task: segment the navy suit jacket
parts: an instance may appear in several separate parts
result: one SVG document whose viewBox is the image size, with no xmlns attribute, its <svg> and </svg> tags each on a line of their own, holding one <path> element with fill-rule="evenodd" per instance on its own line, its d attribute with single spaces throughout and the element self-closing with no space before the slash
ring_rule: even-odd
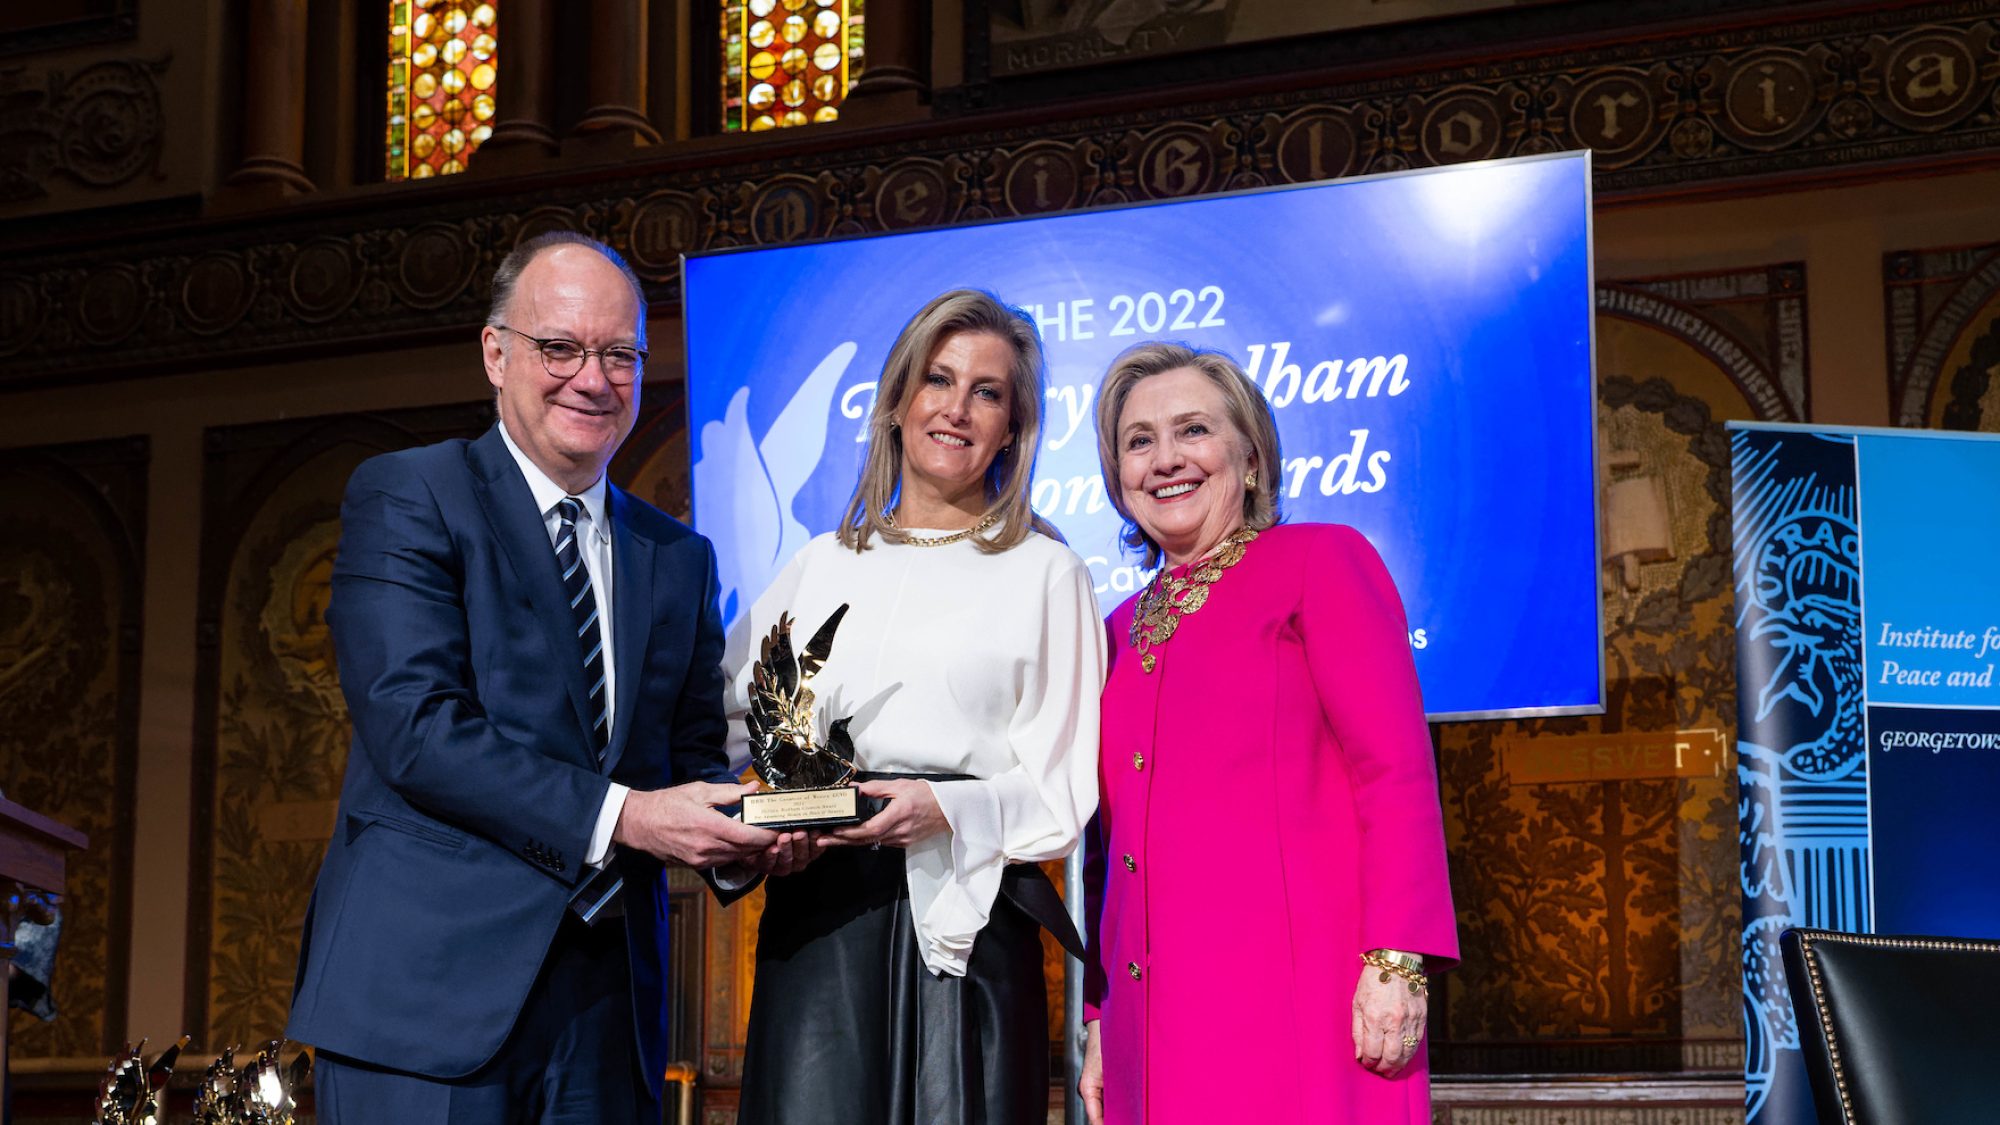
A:
<svg viewBox="0 0 2000 1125">
<path fill-rule="evenodd" d="M 611 614 L 616 675 L 612 739 L 600 770 L 589 737 L 581 654 L 544 519 L 497 429 L 474 441 L 455 440 L 371 458 L 348 482 L 328 616 L 354 732 L 335 828 L 307 914 L 288 1037 L 352 1058 L 440 1079 L 470 1074 L 496 1053 L 520 1013 L 576 887 L 610 779 L 644 790 L 696 779 L 733 781 L 726 764 L 716 566 L 710 542 L 616 487 L 607 490 L 614 576 Z M 663 966 L 668 898 L 657 860 L 620 848 L 639 1062 L 656 1091 L 667 1059 Z"/>
</svg>

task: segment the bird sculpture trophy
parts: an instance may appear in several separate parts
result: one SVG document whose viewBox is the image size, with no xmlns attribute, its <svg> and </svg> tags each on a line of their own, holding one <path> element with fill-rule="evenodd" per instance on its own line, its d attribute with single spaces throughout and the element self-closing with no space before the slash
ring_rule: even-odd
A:
<svg viewBox="0 0 2000 1125">
<path fill-rule="evenodd" d="M 275 1038 L 267 1043 L 255 1060 L 245 1065 L 233 1081 L 234 1092 L 241 1105 L 241 1122 L 230 1122 L 226 1125 L 296 1125 L 298 1110 L 296 1094 L 303 1085 L 311 1065 L 311 1056 L 302 1050 L 287 1067 L 280 1059 L 287 1041 Z"/>
<path fill-rule="evenodd" d="M 192 1113 L 195 1125 L 243 1125 L 247 1117 L 247 1111 L 234 1058 L 236 1047 L 230 1046 L 206 1068 L 194 1096 Z"/>
<path fill-rule="evenodd" d="M 879 808 L 879 803 L 861 796 L 853 785 L 857 772 L 854 747 L 848 729 L 851 716 L 830 722 L 824 743 L 816 739 L 815 695 L 810 685 L 830 656 L 835 634 L 849 607 L 843 603 L 820 627 L 801 650 L 795 650 L 792 638 L 793 619 L 784 613 L 761 643 L 758 660 L 753 668 L 749 710 L 746 720 L 754 768 L 767 790 L 745 796 L 741 815 L 746 823 L 776 830 L 831 827 L 858 822 Z"/>
<path fill-rule="evenodd" d="M 124 1052 L 112 1059 L 101 1082 L 95 1120 L 97 1125 L 156 1125 L 162 1118 L 161 1104 L 162 1096 L 179 1055 L 190 1041 L 190 1036 L 182 1035 L 177 1042 L 162 1052 L 149 1067 L 144 1060 L 145 1039 L 134 1048 L 128 1043 Z"/>
<path fill-rule="evenodd" d="M 225 1050 L 204 1072 L 193 1098 L 192 1117 L 195 1125 L 297 1125 L 296 1093 L 304 1084 L 311 1065 L 311 1055 L 302 1049 L 287 1067 L 280 1059 L 288 1042 L 276 1039 L 269 1041 L 256 1058 L 239 1071 L 234 1064 L 235 1047 Z M 144 1061 L 144 1041 L 112 1059 L 100 1087 L 95 1125 L 160 1125 L 165 1120 L 164 1093 L 175 1064 L 190 1038 L 183 1036 L 148 1066 Z"/>
</svg>

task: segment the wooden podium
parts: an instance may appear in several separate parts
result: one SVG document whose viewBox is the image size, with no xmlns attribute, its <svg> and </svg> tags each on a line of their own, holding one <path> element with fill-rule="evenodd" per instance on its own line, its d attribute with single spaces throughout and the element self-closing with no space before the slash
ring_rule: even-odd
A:
<svg viewBox="0 0 2000 1125">
<path fill-rule="evenodd" d="M 6 1002 L 11 978 L 14 931 L 20 920 L 46 914 L 46 905 L 38 895 L 60 894 L 65 886 L 67 851 L 88 847 L 86 835 L 6 799 L 0 797 L 0 900 L 4 900 L 4 932 L 0 932 L 0 1059 L 7 1059 L 7 1035 L 12 1013 Z M 9 1077 L 0 1072 L 0 1102 L 4 1102 Z"/>
</svg>

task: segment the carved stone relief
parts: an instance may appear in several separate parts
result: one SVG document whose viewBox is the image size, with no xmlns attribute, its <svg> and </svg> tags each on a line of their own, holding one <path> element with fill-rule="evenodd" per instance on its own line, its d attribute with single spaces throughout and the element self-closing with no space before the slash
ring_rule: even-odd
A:
<svg viewBox="0 0 2000 1125">
<path fill-rule="evenodd" d="M 151 60 L 127 59 L 101 61 L 74 72 L 16 66 L 0 68 L 0 203 L 39 198 L 48 194 L 50 178 L 59 176 L 92 188 L 114 187 L 148 172 L 158 175 L 164 124 L 158 77 L 167 70 L 170 55 Z"/>
</svg>

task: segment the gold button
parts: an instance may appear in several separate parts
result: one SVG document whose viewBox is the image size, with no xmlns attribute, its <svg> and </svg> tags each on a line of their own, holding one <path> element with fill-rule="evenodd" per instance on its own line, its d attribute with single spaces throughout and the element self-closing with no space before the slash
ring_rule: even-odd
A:
<svg viewBox="0 0 2000 1125">
<path fill-rule="evenodd" d="M 1145 764 L 1145 759 L 1142 753 L 1135 752 L 1132 757 L 1132 762 L 1135 770 L 1143 771 Z"/>
<path fill-rule="evenodd" d="M 1124 865 L 1128 872 L 1136 871 L 1136 860 L 1131 854 L 1127 853 L 1122 856 Z"/>
<path fill-rule="evenodd" d="M 1131 978 L 1135 981 L 1139 981 L 1142 976 L 1142 971 L 1135 961 L 1128 963 L 1128 972 Z"/>
</svg>

